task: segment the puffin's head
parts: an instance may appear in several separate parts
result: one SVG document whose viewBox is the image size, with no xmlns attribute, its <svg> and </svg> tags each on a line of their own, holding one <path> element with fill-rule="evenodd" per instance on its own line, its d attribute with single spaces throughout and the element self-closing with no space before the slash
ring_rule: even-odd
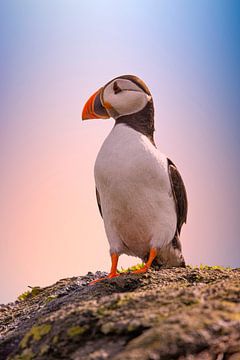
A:
<svg viewBox="0 0 240 360">
<path fill-rule="evenodd" d="M 110 81 L 91 96 L 83 108 L 82 117 L 83 120 L 92 119 L 106 119 L 111 117 L 117 120 L 121 117 L 134 114 L 139 112 L 145 108 L 150 102 L 152 105 L 152 98 L 149 90 L 143 81 L 137 77 L 132 75 L 122 75 Z"/>
</svg>

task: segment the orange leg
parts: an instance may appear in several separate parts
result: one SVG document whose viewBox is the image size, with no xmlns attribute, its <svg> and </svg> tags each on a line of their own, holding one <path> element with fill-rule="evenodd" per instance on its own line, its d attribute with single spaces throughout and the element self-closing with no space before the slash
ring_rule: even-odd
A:
<svg viewBox="0 0 240 360">
<path fill-rule="evenodd" d="M 133 271 L 132 272 L 132 273 L 137 274 L 144 273 L 148 271 L 148 270 L 151 266 L 151 265 L 157 254 L 157 252 L 155 248 L 151 248 L 150 251 L 148 260 L 144 266 L 143 268 Z"/>
<path fill-rule="evenodd" d="M 113 278 L 119 276 L 119 273 L 117 273 L 117 266 L 119 255 L 115 253 L 111 254 L 111 263 L 112 263 L 110 272 L 106 277 L 97 279 L 90 282 L 89 285 L 95 284 L 97 282 L 104 280 L 108 278 Z"/>
</svg>

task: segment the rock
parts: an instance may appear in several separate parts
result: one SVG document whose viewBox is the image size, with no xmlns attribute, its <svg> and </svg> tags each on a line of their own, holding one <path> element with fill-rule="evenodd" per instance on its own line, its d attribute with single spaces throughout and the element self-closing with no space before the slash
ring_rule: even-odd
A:
<svg viewBox="0 0 240 360">
<path fill-rule="evenodd" d="M 144 275 L 125 274 L 113 279 L 108 279 L 88 287 L 89 282 L 95 278 L 105 276 L 105 272 L 89 273 L 85 276 L 63 279 L 51 286 L 44 288 L 33 287 L 14 303 L 0 306 L 0 360 L 19 360 L 43 359 L 98 360 L 156 359 L 201 360 L 240 360 L 240 270 L 215 267 L 207 267 L 193 268 L 182 268 L 151 270 Z"/>
</svg>

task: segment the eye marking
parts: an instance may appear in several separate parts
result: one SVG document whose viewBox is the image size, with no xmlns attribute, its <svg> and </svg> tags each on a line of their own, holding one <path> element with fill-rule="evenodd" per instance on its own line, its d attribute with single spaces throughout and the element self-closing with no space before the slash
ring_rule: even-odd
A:
<svg viewBox="0 0 240 360">
<path fill-rule="evenodd" d="M 117 94 L 123 90 L 118 86 L 117 81 L 115 81 L 113 85 L 113 90 L 115 94 Z"/>
</svg>

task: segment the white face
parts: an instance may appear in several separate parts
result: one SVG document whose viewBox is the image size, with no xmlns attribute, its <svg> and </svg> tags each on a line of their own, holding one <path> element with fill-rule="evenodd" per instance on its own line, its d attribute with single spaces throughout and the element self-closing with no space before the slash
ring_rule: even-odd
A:
<svg viewBox="0 0 240 360">
<path fill-rule="evenodd" d="M 133 82 L 129 80 L 120 78 L 114 80 L 105 87 L 102 97 L 103 97 L 104 106 L 105 106 L 110 115 L 116 119 L 124 115 L 128 115 L 136 113 L 143 109 L 151 99 L 151 96 L 147 94 L 139 87 Z M 110 109 L 113 108 L 113 111 Z"/>
</svg>

